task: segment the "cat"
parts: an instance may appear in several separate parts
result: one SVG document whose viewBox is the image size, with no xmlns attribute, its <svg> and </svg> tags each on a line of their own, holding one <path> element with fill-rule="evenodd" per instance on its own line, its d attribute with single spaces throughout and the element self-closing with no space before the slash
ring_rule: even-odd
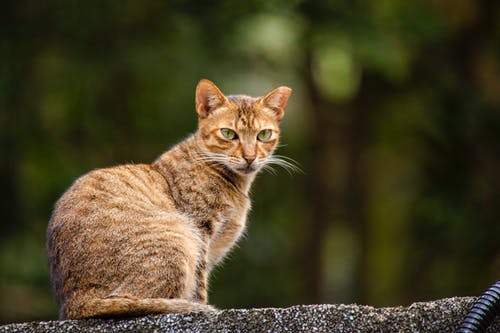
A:
<svg viewBox="0 0 500 333">
<path fill-rule="evenodd" d="M 274 164 L 291 167 L 288 161 L 273 155 L 278 143 L 280 132 L 279 125 L 292 89 L 284 86 L 278 87 L 262 97 L 255 98 L 244 95 L 225 96 L 213 82 L 203 79 L 197 84 L 195 103 L 198 116 L 198 128 L 196 132 L 164 153 L 153 164 L 132 164 L 94 170 L 76 180 L 56 203 L 47 230 L 47 251 L 52 285 L 58 305 L 60 319 L 75 319 L 95 317 L 131 316 L 153 313 L 202 311 L 215 311 L 214 307 L 207 304 L 207 278 L 210 272 L 224 257 L 244 232 L 247 214 L 250 208 L 249 189 L 258 171 Z"/>
</svg>

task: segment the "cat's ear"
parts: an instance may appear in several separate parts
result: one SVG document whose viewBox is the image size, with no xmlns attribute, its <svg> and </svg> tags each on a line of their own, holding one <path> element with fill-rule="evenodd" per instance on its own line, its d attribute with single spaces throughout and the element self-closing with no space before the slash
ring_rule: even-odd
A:
<svg viewBox="0 0 500 333">
<path fill-rule="evenodd" d="M 278 120 L 281 120 L 284 114 L 286 104 L 291 93 L 292 89 L 286 86 L 282 86 L 273 90 L 264 96 L 261 101 L 267 107 L 274 111 L 276 116 Z"/>
<path fill-rule="evenodd" d="M 205 118 L 214 110 L 222 105 L 227 102 L 227 99 L 214 83 L 206 79 L 201 79 L 196 88 L 196 110 L 198 114 L 201 118 Z"/>
</svg>

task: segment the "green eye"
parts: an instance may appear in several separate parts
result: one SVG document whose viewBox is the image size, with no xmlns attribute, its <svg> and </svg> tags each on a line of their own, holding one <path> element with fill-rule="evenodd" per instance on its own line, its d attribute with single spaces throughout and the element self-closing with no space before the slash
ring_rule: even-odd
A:
<svg viewBox="0 0 500 333">
<path fill-rule="evenodd" d="M 257 136 L 257 139 L 260 141 L 267 141 L 271 138 L 272 132 L 273 131 L 269 129 L 265 129 L 265 130 L 260 131 Z"/>
<path fill-rule="evenodd" d="M 233 140 L 237 139 L 237 135 L 235 131 L 232 130 L 227 128 L 222 128 L 220 131 L 224 138 L 228 139 L 229 140 Z"/>
</svg>

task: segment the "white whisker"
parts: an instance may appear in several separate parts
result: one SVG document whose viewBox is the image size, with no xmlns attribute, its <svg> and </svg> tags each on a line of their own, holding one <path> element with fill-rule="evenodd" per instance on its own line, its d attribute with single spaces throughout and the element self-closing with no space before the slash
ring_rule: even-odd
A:
<svg viewBox="0 0 500 333">
<path fill-rule="evenodd" d="M 274 165 L 279 166 L 286 170 L 290 175 L 295 172 L 296 173 L 303 173 L 302 169 L 298 166 L 298 162 L 297 162 L 291 158 L 281 155 L 273 155 L 271 156 L 270 156 L 265 160 L 266 166 Z"/>
<path fill-rule="evenodd" d="M 267 164 L 263 165 L 261 169 L 270 173 L 273 175 L 276 175 L 277 173 L 277 172 L 271 165 Z"/>
<path fill-rule="evenodd" d="M 239 158 L 233 156 L 229 156 L 224 154 L 218 153 L 214 153 L 204 152 L 199 154 L 198 154 L 194 157 L 197 161 L 211 165 L 221 166 L 223 167 L 238 166 L 241 162 Z"/>
</svg>

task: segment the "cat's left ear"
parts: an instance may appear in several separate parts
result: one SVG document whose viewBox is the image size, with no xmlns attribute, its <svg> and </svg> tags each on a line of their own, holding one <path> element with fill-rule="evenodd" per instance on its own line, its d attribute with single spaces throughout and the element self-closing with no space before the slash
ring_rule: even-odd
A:
<svg viewBox="0 0 500 333">
<path fill-rule="evenodd" d="M 281 86 L 273 90 L 264 96 L 261 101 L 267 107 L 274 111 L 276 116 L 277 120 L 281 120 L 283 118 L 286 105 L 288 99 L 291 94 L 292 90 L 291 88 L 285 86 Z"/>
<path fill-rule="evenodd" d="M 214 83 L 206 79 L 202 79 L 198 84 L 196 88 L 196 110 L 199 116 L 203 118 L 207 117 L 212 111 L 226 103 L 227 99 Z"/>
</svg>

